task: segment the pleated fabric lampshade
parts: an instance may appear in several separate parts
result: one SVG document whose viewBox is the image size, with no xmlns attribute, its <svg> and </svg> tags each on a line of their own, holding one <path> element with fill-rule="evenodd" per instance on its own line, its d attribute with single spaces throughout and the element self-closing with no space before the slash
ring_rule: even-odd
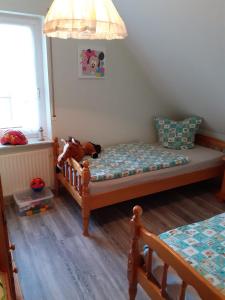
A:
<svg viewBox="0 0 225 300">
<path fill-rule="evenodd" d="M 54 0 L 46 16 L 44 26 L 44 33 L 50 37 L 56 37 L 66 39 L 70 38 L 81 39 L 89 39 L 93 40 L 98 39 L 110 40 L 115 39 L 124 39 L 127 35 L 126 27 L 111 0 Z"/>
</svg>

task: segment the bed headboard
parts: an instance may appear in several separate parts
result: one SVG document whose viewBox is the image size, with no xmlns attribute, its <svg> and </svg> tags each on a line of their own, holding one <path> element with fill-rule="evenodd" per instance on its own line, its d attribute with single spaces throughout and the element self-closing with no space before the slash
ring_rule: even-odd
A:
<svg viewBox="0 0 225 300">
<path fill-rule="evenodd" d="M 197 134 L 195 140 L 196 144 L 217 150 L 222 152 L 225 153 L 225 141 L 220 140 L 213 137 L 205 136 L 207 135 Z"/>
</svg>

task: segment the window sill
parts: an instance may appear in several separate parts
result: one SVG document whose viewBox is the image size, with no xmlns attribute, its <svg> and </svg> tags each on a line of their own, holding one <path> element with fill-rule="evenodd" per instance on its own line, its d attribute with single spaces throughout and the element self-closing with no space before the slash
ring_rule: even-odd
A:
<svg viewBox="0 0 225 300">
<path fill-rule="evenodd" d="M 25 151 L 37 150 L 38 149 L 49 147 L 53 144 L 53 140 L 49 140 L 39 141 L 36 139 L 30 139 L 29 141 L 28 139 L 28 144 L 24 145 L 1 145 L 0 143 L 0 154 L 5 153 L 3 152 L 11 153 L 15 153 Z"/>
</svg>

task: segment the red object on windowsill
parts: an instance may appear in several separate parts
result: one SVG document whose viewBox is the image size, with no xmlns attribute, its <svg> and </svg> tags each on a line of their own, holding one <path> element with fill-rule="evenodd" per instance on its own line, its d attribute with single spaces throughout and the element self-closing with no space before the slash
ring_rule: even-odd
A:
<svg viewBox="0 0 225 300">
<path fill-rule="evenodd" d="M 28 141 L 26 137 L 21 131 L 15 130 L 7 130 L 3 135 L 1 138 L 1 144 L 4 145 L 25 145 L 29 142 Z"/>
</svg>

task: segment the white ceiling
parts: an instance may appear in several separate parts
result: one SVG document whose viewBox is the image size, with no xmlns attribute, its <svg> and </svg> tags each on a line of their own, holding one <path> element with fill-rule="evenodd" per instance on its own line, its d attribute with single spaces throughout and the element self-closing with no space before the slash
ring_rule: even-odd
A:
<svg viewBox="0 0 225 300">
<path fill-rule="evenodd" d="M 128 30 L 129 36 L 126 41 L 127 46 L 142 67 L 149 79 L 149 83 L 162 101 L 168 102 L 175 110 L 177 115 L 181 116 L 193 114 L 201 116 L 205 119 L 204 126 L 205 128 L 220 134 L 225 134 L 225 0 L 219 0 L 112 0 L 115 4 L 126 23 Z"/>
</svg>

